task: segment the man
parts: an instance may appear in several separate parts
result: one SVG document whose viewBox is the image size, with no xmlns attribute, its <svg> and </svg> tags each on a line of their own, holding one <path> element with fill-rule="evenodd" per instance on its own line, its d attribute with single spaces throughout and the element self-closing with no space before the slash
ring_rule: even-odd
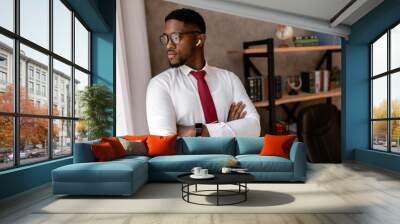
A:
<svg viewBox="0 0 400 224">
<path fill-rule="evenodd" d="M 193 10 L 189 9 L 177 9 L 166 16 L 165 21 L 164 33 L 160 36 L 160 40 L 166 50 L 171 68 L 161 73 L 150 80 L 147 91 L 146 102 L 147 118 L 150 134 L 165 136 L 169 135 L 214 137 L 219 136 L 260 136 L 259 116 L 254 106 L 250 100 L 239 78 L 231 72 L 208 65 L 204 57 L 204 47 L 206 39 L 206 27 L 202 16 Z"/>
</svg>

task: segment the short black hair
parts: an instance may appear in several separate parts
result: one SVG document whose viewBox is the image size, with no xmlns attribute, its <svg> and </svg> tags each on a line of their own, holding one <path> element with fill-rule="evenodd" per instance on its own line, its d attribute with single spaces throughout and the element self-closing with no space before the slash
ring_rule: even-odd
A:
<svg viewBox="0 0 400 224">
<path fill-rule="evenodd" d="M 190 24 L 195 26 L 199 28 L 201 33 L 206 33 L 206 25 L 204 20 L 202 16 L 197 12 L 191 9 L 183 8 L 181 9 L 177 9 L 169 13 L 165 18 L 165 23 L 169 20 L 173 19 L 184 22 L 186 24 Z"/>
</svg>

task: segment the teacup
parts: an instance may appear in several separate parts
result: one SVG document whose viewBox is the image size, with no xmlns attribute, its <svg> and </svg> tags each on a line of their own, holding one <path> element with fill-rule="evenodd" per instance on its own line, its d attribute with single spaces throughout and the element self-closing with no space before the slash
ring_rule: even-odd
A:
<svg viewBox="0 0 400 224">
<path fill-rule="evenodd" d="M 201 169 L 200 172 L 200 176 L 207 176 L 208 174 L 208 169 Z"/>
<path fill-rule="evenodd" d="M 192 168 L 191 172 L 195 175 L 197 175 L 198 176 L 202 174 L 200 173 L 202 169 L 202 167 L 194 167 L 195 168 Z"/>
<path fill-rule="evenodd" d="M 233 170 L 231 168 L 227 167 L 222 167 L 222 168 L 221 172 L 224 173 L 229 173 Z"/>
</svg>

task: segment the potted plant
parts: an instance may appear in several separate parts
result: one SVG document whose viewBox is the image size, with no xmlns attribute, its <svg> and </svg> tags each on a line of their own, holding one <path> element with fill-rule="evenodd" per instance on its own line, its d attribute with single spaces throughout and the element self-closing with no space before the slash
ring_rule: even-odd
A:
<svg viewBox="0 0 400 224">
<path fill-rule="evenodd" d="M 96 84 L 87 87 L 79 94 L 80 98 L 79 105 L 82 111 L 81 117 L 83 121 L 79 124 L 84 124 L 87 128 L 88 136 L 89 140 L 97 139 L 103 137 L 111 135 L 107 131 L 112 125 L 112 120 L 111 120 L 113 113 L 113 95 L 109 88 L 104 85 L 100 84 Z"/>
</svg>

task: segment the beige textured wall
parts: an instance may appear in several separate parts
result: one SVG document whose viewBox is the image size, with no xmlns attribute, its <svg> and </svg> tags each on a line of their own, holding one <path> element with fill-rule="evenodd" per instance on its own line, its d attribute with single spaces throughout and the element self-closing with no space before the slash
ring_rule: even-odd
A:
<svg viewBox="0 0 400 224">
<path fill-rule="evenodd" d="M 169 67 L 168 62 L 164 48 L 159 42 L 159 36 L 163 31 L 165 16 L 174 9 L 183 8 L 192 8 L 201 14 L 205 20 L 207 28 L 207 38 L 205 46 L 205 53 L 207 61 L 211 65 L 232 71 L 244 81 L 242 54 L 227 54 L 227 50 L 241 50 L 243 41 L 251 41 L 275 37 L 275 30 L 276 24 L 254 20 L 237 16 L 185 6 L 160 0 L 146 0 L 146 13 L 149 43 L 151 63 L 152 75 L 155 76 Z M 275 74 L 283 76 L 283 82 L 285 76 L 292 75 L 298 75 L 302 71 L 312 71 L 322 57 L 323 52 L 300 52 L 296 53 L 275 53 Z M 265 58 L 252 59 L 264 76 L 267 75 L 267 62 Z M 262 117 L 262 124 L 264 131 L 267 121 L 266 117 L 267 113 L 266 110 L 260 110 L 259 112 Z M 311 34 L 310 32 L 300 29 L 294 28 L 294 36 Z M 279 107 L 276 114 L 279 119 L 284 119 L 285 115 Z M 335 57 L 334 64 L 340 65 L 340 57 Z M 340 103 L 335 99 L 333 102 L 339 106 Z M 275 45 L 279 44 L 279 40 L 275 39 Z M 301 107 L 307 105 L 303 103 Z M 314 101 L 311 103 L 318 103 Z"/>
</svg>

